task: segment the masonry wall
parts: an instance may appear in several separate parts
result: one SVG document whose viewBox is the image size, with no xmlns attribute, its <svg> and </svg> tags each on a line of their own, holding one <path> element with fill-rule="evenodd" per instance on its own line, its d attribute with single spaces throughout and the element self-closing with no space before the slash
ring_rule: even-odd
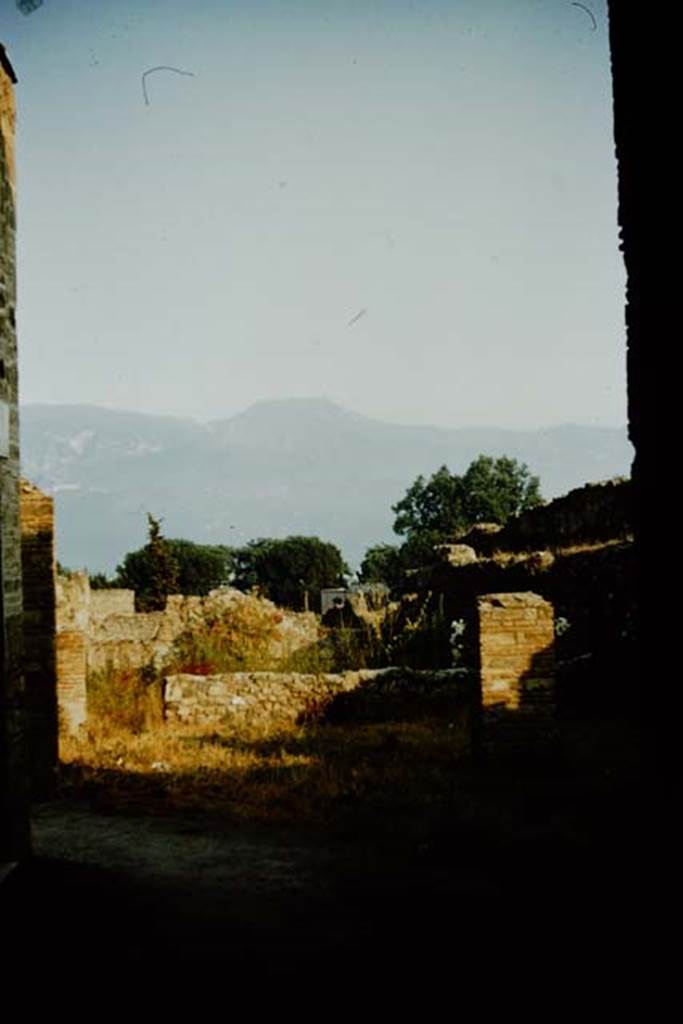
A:
<svg viewBox="0 0 683 1024">
<path fill-rule="evenodd" d="M 476 562 L 456 567 L 444 564 L 433 569 L 424 588 L 432 592 L 434 605 L 442 601 L 444 614 L 448 621 L 463 618 L 469 622 L 479 595 L 491 593 L 511 593 L 531 591 L 540 595 L 554 606 L 556 617 L 566 619 L 571 626 L 558 642 L 558 657 L 569 659 L 589 654 L 609 659 L 622 647 L 634 630 L 634 615 L 636 606 L 634 548 L 632 541 L 605 545 L 594 549 L 569 553 L 534 552 L 505 560 L 479 558 Z M 467 635 L 474 635 L 475 626 L 473 621 Z"/>
<path fill-rule="evenodd" d="M 633 496 L 631 480 L 618 478 L 613 480 L 586 484 L 545 504 L 526 511 L 508 521 L 504 526 L 493 524 L 476 524 L 459 538 L 461 544 L 468 545 L 480 556 L 491 556 L 494 552 L 517 551 L 556 550 L 573 546 L 629 539 L 633 536 Z"/>
<path fill-rule="evenodd" d="M 56 627 L 54 518 L 53 499 L 28 482 L 21 480 L 20 491 L 22 573 L 23 582 L 24 664 L 28 739 L 32 794 L 44 798 L 53 793 L 58 755 L 58 728 L 55 631 Z"/>
<path fill-rule="evenodd" d="M 447 716 L 455 727 L 456 720 L 461 730 L 469 735 L 472 704 L 474 697 L 471 674 L 464 670 L 416 671 L 392 668 L 319 675 L 269 672 L 249 673 L 229 673 L 211 676 L 179 675 L 166 677 L 163 697 L 164 715 L 167 721 L 201 726 L 225 724 L 272 728 L 323 719 L 342 720 L 389 720 L 397 716 L 403 719 L 434 714 Z"/>
<path fill-rule="evenodd" d="M 60 722 L 65 731 L 73 732 L 86 722 L 87 714 L 87 638 L 90 620 L 90 587 L 88 573 L 80 572 L 67 577 L 56 577 L 56 604 L 57 610 L 56 639 L 57 694 Z"/>
<path fill-rule="evenodd" d="M 534 593 L 501 593 L 484 595 L 478 599 L 479 639 L 479 664 L 482 708 L 481 739 L 485 749 L 500 752 L 531 752 L 552 745 L 555 739 L 554 638 L 554 617 L 552 605 Z"/>
<path fill-rule="evenodd" d="M 19 509 L 19 436 L 17 386 L 15 243 L 15 177 L 14 166 L 15 124 L 14 75 L 2 49 L 0 64 L 0 417 L 0 640 L 0 860 L 13 861 L 25 855 L 29 848 L 28 799 L 22 661 L 22 634 L 21 555 Z"/>
<path fill-rule="evenodd" d="M 152 662 L 158 665 L 169 655 L 177 638 L 195 623 L 203 622 L 215 615 L 219 615 L 236 603 L 251 602 L 255 599 L 238 591 L 226 589 L 212 592 L 208 597 L 173 595 L 168 598 L 164 611 L 135 613 L 131 609 L 134 599 L 131 591 L 122 591 L 123 597 L 112 600 L 107 597 L 112 591 L 90 591 L 87 633 L 88 671 L 95 671 L 128 666 L 140 667 Z M 286 655 L 317 641 L 319 634 L 318 621 L 313 613 L 284 612 L 272 605 L 273 612 L 280 619 L 269 653 L 275 658 Z M 129 612 L 120 611 L 127 604 Z"/>
<path fill-rule="evenodd" d="M 618 479 L 599 483 L 592 483 L 575 489 L 545 505 L 522 513 L 508 522 L 497 539 L 499 546 L 515 549 L 536 549 L 544 547 L 561 547 L 576 544 L 627 538 L 633 534 L 632 487 L 630 480 Z"/>
<path fill-rule="evenodd" d="M 73 731 L 87 720 L 87 680 L 90 673 L 131 667 L 138 668 L 151 664 L 161 667 L 178 637 L 195 623 L 204 622 L 239 602 L 254 602 L 254 598 L 231 589 L 217 590 L 205 597 L 176 595 L 170 596 L 164 610 L 145 613 L 134 612 L 134 592 L 129 590 L 91 590 L 87 573 L 81 572 L 57 579 L 57 666 L 59 707 L 65 727 Z M 318 619 L 313 613 L 284 612 L 270 605 L 278 621 L 270 652 L 273 658 L 285 656 L 317 642 L 319 635 Z"/>
<path fill-rule="evenodd" d="M 121 589 L 95 589 L 90 591 L 90 620 L 104 619 L 112 615 L 131 615 L 135 613 L 135 594 L 133 590 Z"/>
</svg>

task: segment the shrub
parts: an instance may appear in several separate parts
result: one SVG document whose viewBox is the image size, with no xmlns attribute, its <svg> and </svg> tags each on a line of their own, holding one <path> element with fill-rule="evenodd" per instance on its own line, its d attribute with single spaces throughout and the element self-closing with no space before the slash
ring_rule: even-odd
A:
<svg viewBox="0 0 683 1024">
<path fill-rule="evenodd" d="M 277 656 L 273 653 L 279 639 L 278 627 L 283 615 L 272 607 L 253 601 L 240 601 L 223 611 L 192 626 L 176 640 L 173 651 L 165 668 L 166 674 L 183 673 L 206 675 L 224 672 L 247 671 L 267 671 L 277 667 Z"/>
<path fill-rule="evenodd" d="M 161 679 L 151 666 L 136 668 L 126 666 L 115 668 L 108 664 L 106 669 L 89 674 L 87 683 L 88 693 L 88 721 L 100 729 L 120 729 L 135 733 L 139 733 L 152 724 L 158 724 L 162 719 Z"/>
</svg>

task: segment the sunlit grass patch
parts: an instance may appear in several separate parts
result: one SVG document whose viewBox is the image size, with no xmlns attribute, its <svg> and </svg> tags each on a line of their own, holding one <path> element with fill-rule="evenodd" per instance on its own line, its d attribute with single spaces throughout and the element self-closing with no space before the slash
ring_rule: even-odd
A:
<svg viewBox="0 0 683 1024">
<path fill-rule="evenodd" d="M 167 726 L 140 733 L 94 729 L 79 738 L 64 737 L 61 750 L 63 792 L 67 795 L 83 795 L 112 808 L 136 809 L 146 812 L 194 811 L 257 823 L 322 825 L 350 815 L 391 812 L 406 807 L 420 808 L 448 798 L 464 751 L 451 722 L 433 721 L 331 725 L 284 730 L 175 726 Z"/>
</svg>

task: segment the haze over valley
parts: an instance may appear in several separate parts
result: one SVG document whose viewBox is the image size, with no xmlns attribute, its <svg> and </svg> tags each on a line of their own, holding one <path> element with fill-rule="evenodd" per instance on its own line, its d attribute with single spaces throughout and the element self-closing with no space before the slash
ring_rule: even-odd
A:
<svg viewBox="0 0 683 1024">
<path fill-rule="evenodd" d="M 570 425 L 527 431 L 477 427 L 454 429 L 386 423 L 353 413 L 326 399 L 287 399 L 258 402 L 234 417 L 202 424 L 192 420 L 74 405 L 27 405 L 21 412 L 23 475 L 55 495 L 58 557 L 66 567 L 112 572 L 125 553 L 146 543 L 146 511 L 163 518 L 165 536 L 239 546 L 258 536 L 316 535 L 337 544 L 352 567 L 358 564 L 368 545 L 394 541 L 392 508 L 419 473 L 428 476 L 443 464 L 460 473 L 480 454 L 507 455 L 525 462 L 540 479 L 543 497 L 549 499 L 583 483 L 629 474 L 632 452 L 625 429 Z"/>
</svg>

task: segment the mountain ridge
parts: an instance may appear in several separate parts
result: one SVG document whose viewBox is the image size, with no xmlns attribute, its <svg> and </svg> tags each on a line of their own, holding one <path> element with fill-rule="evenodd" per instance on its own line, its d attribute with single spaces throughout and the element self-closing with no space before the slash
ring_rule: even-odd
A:
<svg viewBox="0 0 683 1024">
<path fill-rule="evenodd" d="M 391 507 L 419 474 L 428 476 L 443 464 L 460 473 L 480 454 L 507 455 L 525 462 L 540 477 L 543 496 L 549 499 L 583 483 L 628 474 L 633 453 L 624 429 L 571 424 L 524 430 L 490 427 L 451 428 L 389 423 L 353 412 L 327 399 L 266 399 L 233 416 L 204 423 L 188 418 L 109 409 L 91 405 L 26 405 L 21 408 L 22 473 L 34 483 L 55 495 L 58 557 L 66 565 L 110 573 L 126 552 L 141 545 L 146 539 L 146 510 L 164 517 L 164 533 L 206 543 L 242 544 L 253 537 L 309 533 L 338 544 L 349 561 L 358 563 L 368 545 L 394 541 Z"/>
</svg>

